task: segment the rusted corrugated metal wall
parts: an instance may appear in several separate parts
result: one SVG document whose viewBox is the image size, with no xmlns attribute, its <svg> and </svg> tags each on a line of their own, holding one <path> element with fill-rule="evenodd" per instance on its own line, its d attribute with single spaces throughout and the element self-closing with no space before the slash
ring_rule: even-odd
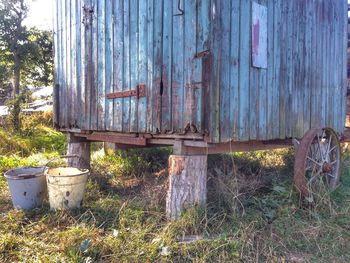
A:
<svg viewBox="0 0 350 263">
<path fill-rule="evenodd" d="M 291 137 L 301 137 L 311 126 L 331 126 L 339 132 L 343 131 L 345 115 L 347 23 L 347 0 L 295 0 L 291 1 L 271 0 L 235 0 L 231 1 L 209 0 L 162 0 L 56 0 L 55 43 L 55 60 L 56 98 L 57 108 L 55 120 L 61 128 L 80 128 L 86 130 L 129 132 L 158 132 L 181 133 L 188 129 L 204 133 L 208 131 L 210 140 L 214 142 L 234 140 L 264 140 Z M 266 66 L 256 67 L 252 60 L 252 37 L 254 33 L 252 29 L 253 1 L 266 9 Z M 105 95 L 112 92 L 135 89 L 138 84 L 146 84 L 146 97 L 134 97 L 106 99 Z"/>
</svg>

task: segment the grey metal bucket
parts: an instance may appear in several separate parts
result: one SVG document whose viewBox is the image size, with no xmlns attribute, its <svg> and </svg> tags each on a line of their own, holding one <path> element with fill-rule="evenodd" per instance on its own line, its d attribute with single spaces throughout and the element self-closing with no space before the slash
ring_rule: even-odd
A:
<svg viewBox="0 0 350 263">
<path fill-rule="evenodd" d="M 47 191 L 47 187 L 43 167 L 23 167 L 7 171 L 4 175 L 7 181 L 10 190 L 13 206 L 17 209 L 30 209 L 41 206 L 46 196 Z"/>
<path fill-rule="evenodd" d="M 51 209 L 64 209 L 79 208 L 81 205 L 85 190 L 85 188 L 89 173 L 89 169 L 81 169 L 70 167 L 62 167 L 58 168 L 50 168 L 45 171 L 48 188 L 49 200 L 50 205 Z"/>
</svg>

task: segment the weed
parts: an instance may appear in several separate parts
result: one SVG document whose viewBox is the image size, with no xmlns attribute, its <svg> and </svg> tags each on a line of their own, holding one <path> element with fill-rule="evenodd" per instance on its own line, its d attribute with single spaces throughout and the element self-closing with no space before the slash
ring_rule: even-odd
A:
<svg viewBox="0 0 350 263">
<path fill-rule="evenodd" d="M 48 203 L 37 209 L 26 211 L 12 210 L 9 192 L 4 178 L 0 176 L 0 262 L 211 262 L 350 262 L 350 172 L 350 155 L 344 151 L 341 184 L 335 191 L 324 196 L 321 202 L 310 209 L 299 205 L 292 184 L 293 150 L 266 151 L 210 156 L 208 168 L 208 203 L 205 208 L 200 207 L 187 210 L 179 220 L 172 222 L 166 222 L 164 215 L 165 182 L 167 177 L 166 166 L 170 148 L 119 152 L 109 155 L 104 155 L 99 144 L 95 144 L 93 153 L 91 173 L 87 186 L 82 208 L 71 211 L 50 211 Z M 13 140 L 22 139 L 29 144 L 9 142 L 12 146 L 3 150 L 0 160 L 0 173 L 19 166 L 34 165 L 43 165 L 50 159 L 62 153 L 65 142 L 64 137 L 45 125 L 37 125 L 35 129 L 27 130 L 26 136 L 19 134 L 9 136 L 6 130 L 0 130 L 6 138 L 14 136 Z M 60 160 L 51 164 L 55 166 L 64 165 Z"/>
</svg>

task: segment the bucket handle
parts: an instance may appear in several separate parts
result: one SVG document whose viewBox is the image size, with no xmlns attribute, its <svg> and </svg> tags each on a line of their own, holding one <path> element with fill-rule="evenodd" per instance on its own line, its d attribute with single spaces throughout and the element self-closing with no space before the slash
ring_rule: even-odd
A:
<svg viewBox="0 0 350 263">
<path fill-rule="evenodd" d="M 72 155 L 63 155 L 56 157 L 51 158 L 44 166 L 43 168 L 43 172 L 45 172 L 45 169 L 46 171 L 48 165 L 55 160 L 60 159 L 78 158 L 79 158 L 79 164 L 81 161 L 81 157 L 77 156 L 79 155 L 74 154 Z"/>
</svg>

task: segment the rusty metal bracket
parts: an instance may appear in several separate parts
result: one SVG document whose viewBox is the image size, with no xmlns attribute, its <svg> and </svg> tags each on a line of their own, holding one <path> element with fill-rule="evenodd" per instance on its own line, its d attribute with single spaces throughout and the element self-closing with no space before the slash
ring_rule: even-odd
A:
<svg viewBox="0 0 350 263">
<path fill-rule="evenodd" d="M 141 97 L 145 97 L 146 95 L 146 91 L 145 84 L 140 84 L 136 86 L 136 89 L 132 90 L 123 91 L 106 94 L 106 98 L 109 99 L 121 98 L 130 97 L 137 97 L 138 100 Z"/>
</svg>

